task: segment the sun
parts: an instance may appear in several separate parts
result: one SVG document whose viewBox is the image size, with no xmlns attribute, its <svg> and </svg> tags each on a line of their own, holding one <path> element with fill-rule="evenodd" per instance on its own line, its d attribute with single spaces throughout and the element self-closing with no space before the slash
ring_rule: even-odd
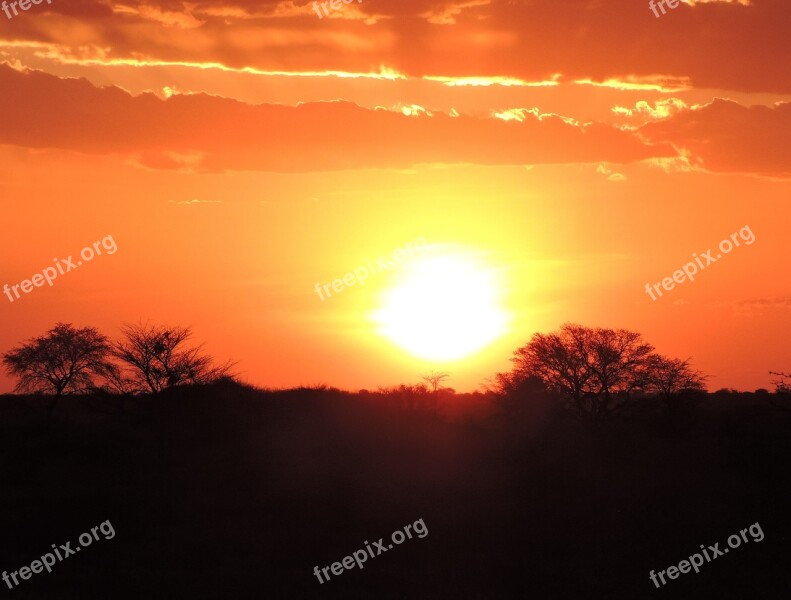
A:
<svg viewBox="0 0 791 600">
<path fill-rule="evenodd" d="M 449 254 L 416 258 L 405 265 L 398 281 L 383 293 L 381 305 L 371 316 L 378 332 L 399 347 L 416 357 L 437 361 L 451 361 L 467 357 L 483 349 L 506 332 L 508 315 L 500 303 L 500 288 L 497 272 L 482 262 L 481 258 L 470 252 L 455 251 Z"/>
</svg>

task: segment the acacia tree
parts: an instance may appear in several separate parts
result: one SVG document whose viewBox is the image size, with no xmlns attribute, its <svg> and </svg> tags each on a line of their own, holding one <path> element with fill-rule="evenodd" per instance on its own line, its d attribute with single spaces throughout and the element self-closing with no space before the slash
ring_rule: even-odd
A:
<svg viewBox="0 0 791 600">
<path fill-rule="evenodd" d="M 657 355 L 651 357 L 650 364 L 650 373 L 649 377 L 650 389 L 660 395 L 669 404 L 672 398 L 683 392 L 698 391 L 704 391 L 707 377 L 700 372 L 691 368 L 688 360 L 672 359 Z"/>
<path fill-rule="evenodd" d="M 528 344 L 515 350 L 512 360 L 515 366 L 511 373 L 497 375 L 498 384 L 507 384 L 510 389 L 517 389 L 522 381 L 532 378 L 540 380 L 547 389 L 559 393 L 575 406 L 580 407 L 585 396 L 592 373 L 588 366 L 586 357 L 579 354 L 576 349 L 574 330 L 581 327 L 573 325 L 564 325 L 560 332 L 547 334 L 536 333 Z"/>
<path fill-rule="evenodd" d="M 593 401 L 592 410 L 597 416 L 604 416 L 620 409 L 630 400 L 632 392 L 646 388 L 650 381 L 650 357 L 654 349 L 651 345 L 643 341 L 641 334 L 622 329 L 617 330 L 600 328 L 593 329 L 577 328 L 574 336 L 578 338 L 577 346 L 583 351 L 587 350 L 588 358 L 588 367 L 592 373 L 588 395 Z"/>
<path fill-rule="evenodd" d="M 11 375 L 19 378 L 16 390 L 25 393 L 50 393 L 54 397 L 47 407 L 47 415 L 51 416 L 61 396 L 65 394 L 86 392 L 94 388 L 94 378 L 102 375 L 107 365 L 107 358 L 111 348 L 109 340 L 95 328 L 88 327 L 77 329 L 71 325 L 58 322 L 53 328 L 43 335 L 30 340 L 4 354 L 2 360 L 7 372 Z"/>
<path fill-rule="evenodd" d="M 167 388 L 190 383 L 200 384 L 211 383 L 223 378 L 233 377 L 232 369 L 236 364 L 230 361 L 218 366 L 214 366 L 212 357 L 203 353 L 202 345 L 190 348 L 187 344 L 193 335 L 189 327 L 152 326 L 140 324 L 123 326 L 124 339 L 113 343 L 112 355 L 131 372 L 128 378 L 120 377 L 125 385 L 133 387 L 135 391 L 149 391 L 155 393 Z"/>
<path fill-rule="evenodd" d="M 574 324 L 564 324 L 557 333 L 535 334 L 528 344 L 516 350 L 512 359 L 515 365 L 512 372 L 498 375 L 497 380 L 503 391 L 518 389 L 523 382 L 538 380 L 549 390 L 558 394 L 581 415 L 596 418 L 602 418 L 617 412 L 630 402 L 635 392 L 650 390 L 652 385 L 657 387 L 662 384 L 673 393 L 683 385 L 693 386 L 695 379 L 685 360 L 679 365 L 654 354 L 654 348 L 643 340 L 641 334 L 623 329 L 589 328 Z"/>
<path fill-rule="evenodd" d="M 449 377 L 451 373 L 445 372 L 441 372 L 433 371 L 428 374 L 421 377 L 427 384 L 431 386 L 432 393 L 436 393 L 440 389 L 441 383 Z"/>
</svg>

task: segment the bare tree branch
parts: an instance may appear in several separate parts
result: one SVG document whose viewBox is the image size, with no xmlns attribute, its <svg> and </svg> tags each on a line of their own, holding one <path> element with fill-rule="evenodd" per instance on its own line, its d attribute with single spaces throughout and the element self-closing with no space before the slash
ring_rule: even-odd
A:
<svg viewBox="0 0 791 600">
<path fill-rule="evenodd" d="M 123 329 L 124 339 L 113 344 L 112 355 L 124 365 L 130 373 L 129 377 L 122 379 L 130 389 L 141 389 L 157 393 L 167 388 L 190 383 L 206 384 L 224 378 L 233 378 L 235 363 L 230 361 L 214 367 L 212 357 L 203 353 L 202 346 L 190 348 L 186 346 L 192 336 L 191 328 L 181 327 L 139 325 L 126 325 Z"/>
</svg>

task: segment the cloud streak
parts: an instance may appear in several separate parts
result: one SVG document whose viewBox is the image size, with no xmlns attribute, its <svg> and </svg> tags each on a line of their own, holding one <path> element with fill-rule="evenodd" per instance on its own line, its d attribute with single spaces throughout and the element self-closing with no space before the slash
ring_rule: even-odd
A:
<svg viewBox="0 0 791 600">
<path fill-rule="evenodd" d="M 310 103 L 297 106 L 265 105 L 252 106 L 232 100 L 203 95 L 173 96 L 164 100 L 149 94 L 134 97 L 117 88 L 98 88 L 83 80 L 62 79 L 36 71 L 24 72 L 0 66 L 0 86 L 14 92 L 0 97 L 0 110 L 14 116 L 0 132 L 0 143 L 36 148 L 60 148 L 89 153 L 131 155 L 142 165 L 156 168 L 201 171 L 249 170 L 299 172 L 375 168 L 404 168 L 420 164 L 458 164 L 503 165 L 600 162 L 623 163 L 676 155 L 669 143 L 652 144 L 639 139 L 634 133 L 597 123 L 581 125 L 562 117 L 523 110 L 520 121 L 429 113 L 420 107 L 369 110 L 347 102 Z"/>
</svg>

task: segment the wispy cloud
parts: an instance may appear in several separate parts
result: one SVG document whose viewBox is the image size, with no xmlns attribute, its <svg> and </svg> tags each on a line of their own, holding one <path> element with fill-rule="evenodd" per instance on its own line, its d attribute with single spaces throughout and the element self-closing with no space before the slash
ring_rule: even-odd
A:
<svg viewBox="0 0 791 600">
<path fill-rule="evenodd" d="M 219 200 L 208 200 L 193 199 L 189 200 L 170 200 L 167 202 L 179 205 L 191 206 L 202 204 L 220 204 L 223 202 Z"/>
</svg>

